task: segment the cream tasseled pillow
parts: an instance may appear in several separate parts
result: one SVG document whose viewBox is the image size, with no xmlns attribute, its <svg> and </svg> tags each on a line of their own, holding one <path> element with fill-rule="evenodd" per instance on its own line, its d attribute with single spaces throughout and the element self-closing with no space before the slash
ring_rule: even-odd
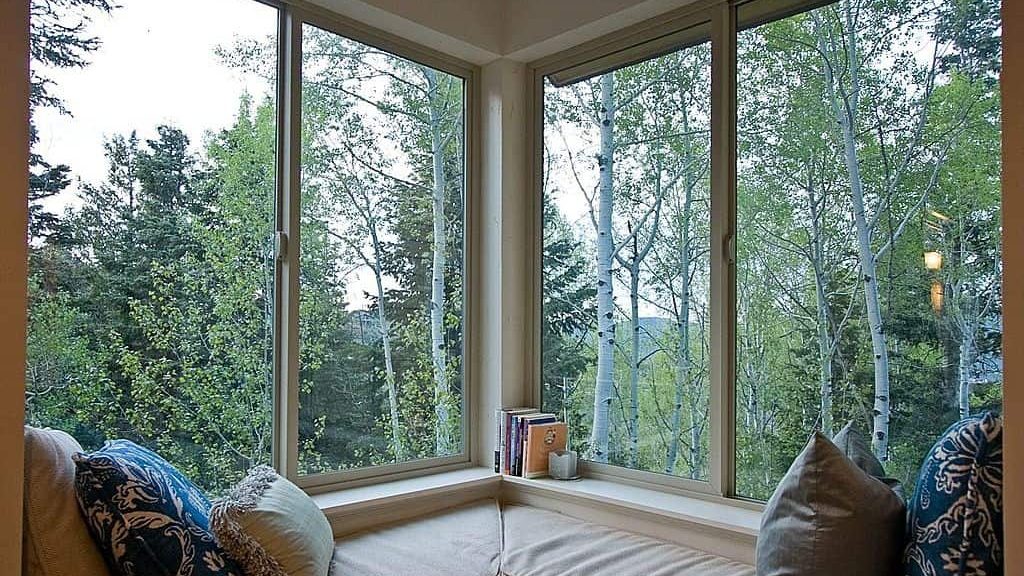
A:
<svg viewBox="0 0 1024 576">
<path fill-rule="evenodd" d="M 220 545 L 241 567 L 248 576 L 327 576 L 334 551 L 334 543 L 332 530 L 326 518 L 314 501 L 299 488 L 267 466 L 259 466 L 250 470 L 226 497 L 214 501 L 210 516 L 211 529 Z"/>
</svg>

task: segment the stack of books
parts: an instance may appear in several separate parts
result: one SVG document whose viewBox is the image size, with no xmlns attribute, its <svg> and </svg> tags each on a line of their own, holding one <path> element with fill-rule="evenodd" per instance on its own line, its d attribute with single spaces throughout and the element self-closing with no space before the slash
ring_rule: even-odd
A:
<svg viewBox="0 0 1024 576">
<path fill-rule="evenodd" d="M 522 407 L 496 410 L 496 449 L 494 455 L 494 471 L 502 474 L 532 478 L 548 475 L 548 454 L 553 451 L 566 449 L 567 426 L 553 414 L 543 413 L 534 408 Z"/>
</svg>

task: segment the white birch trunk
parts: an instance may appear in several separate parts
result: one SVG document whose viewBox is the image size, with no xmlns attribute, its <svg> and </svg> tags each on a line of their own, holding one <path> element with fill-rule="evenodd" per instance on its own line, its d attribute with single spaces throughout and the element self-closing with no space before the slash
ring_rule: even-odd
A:
<svg viewBox="0 0 1024 576">
<path fill-rule="evenodd" d="M 821 225 L 821 215 L 818 202 L 823 200 L 816 197 L 812 186 L 808 185 L 808 205 L 811 229 L 811 262 L 815 280 L 817 319 L 816 323 L 820 365 L 819 378 L 821 431 L 830 439 L 834 433 L 832 410 L 832 379 L 833 343 L 829 328 L 830 312 L 826 292 L 827 279 L 825 273 L 824 255 Z"/>
<path fill-rule="evenodd" d="M 615 328 L 612 271 L 614 252 L 612 232 L 614 146 L 614 86 L 613 73 L 606 73 L 601 79 L 600 154 L 598 161 L 600 174 L 598 195 L 597 238 L 596 266 L 597 270 L 597 362 L 591 442 L 592 460 L 607 463 L 609 454 L 609 415 L 613 389 L 613 360 L 615 336 Z"/>
<path fill-rule="evenodd" d="M 390 338 L 390 327 L 386 310 L 385 297 L 380 260 L 381 249 L 374 217 L 367 212 L 369 229 L 374 252 L 373 269 L 378 298 L 377 300 L 378 320 L 380 324 L 382 344 L 385 361 L 385 380 L 388 396 L 392 442 L 396 462 L 402 461 L 405 457 L 401 431 L 396 382 Z"/>
<path fill-rule="evenodd" d="M 449 415 L 446 353 L 444 339 L 444 315 L 446 250 L 447 246 L 444 208 L 446 185 L 443 162 L 444 155 L 438 87 L 436 73 L 431 69 L 423 67 L 428 86 L 429 112 L 433 176 L 432 211 L 433 228 L 432 269 L 430 312 L 431 355 L 433 368 L 434 386 L 436 456 L 449 455 L 452 451 L 452 443 L 448 433 Z"/>
<path fill-rule="evenodd" d="M 975 347 L 973 331 L 965 328 L 961 332 L 960 339 L 958 369 L 958 401 L 959 415 L 961 419 L 967 418 L 970 414 L 971 374 L 971 367 L 974 361 L 975 353 Z"/>
<path fill-rule="evenodd" d="M 630 310 L 631 332 L 630 367 L 630 404 L 628 432 L 629 436 L 629 468 L 636 468 L 638 463 L 639 423 L 639 379 L 640 345 L 639 292 L 640 257 L 637 252 L 637 246 L 636 235 L 633 239 L 633 256 L 629 264 L 630 282 Z"/>
<path fill-rule="evenodd" d="M 689 347 L 690 335 L 689 319 L 690 295 L 690 224 L 692 192 L 693 184 L 687 173 L 684 183 L 685 194 L 680 226 L 680 239 L 678 247 L 678 255 L 680 276 L 679 299 L 677 322 L 677 349 L 674 404 L 673 409 L 671 434 L 666 458 L 665 473 L 673 474 L 676 466 L 682 422 L 682 415 L 685 392 L 689 385 L 691 362 Z M 691 420 L 691 427 L 696 429 L 695 421 Z M 689 164 L 690 158 L 684 160 Z"/>
<path fill-rule="evenodd" d="M 856 36 L 849 4 L 844 1 L 843 8 L 846 15 L 844 24 L 846 43 L 844 47 L 848 64 L 846 72 L 850 88 L 848 94 L 845 89 L 838 90 L 830 61 L 823 62 L 825 78 L 833 110 L 841 131 L 844 162 L 847 169 L 851 202 L 857 240 L 857 253 L 864 290 L 867 317 L 871 339 L 874 370 L 874 397 L 872 446 L 876 457 L 883 462 L 887 460 L 889 435 L 890 410 L 890 384 L 887 345 L 882 318 L 876 272 L 876 259 L 871 244 L 872 229 L 869 225 L 864 202 L 864 190 L 860 169 L 855 134 L 859 101 L 859 66 Z M 816 22 L 819 50 L 822 56 L 837 53 L 827 49 L 825 36 L 820 23 Z"/>
</svg>

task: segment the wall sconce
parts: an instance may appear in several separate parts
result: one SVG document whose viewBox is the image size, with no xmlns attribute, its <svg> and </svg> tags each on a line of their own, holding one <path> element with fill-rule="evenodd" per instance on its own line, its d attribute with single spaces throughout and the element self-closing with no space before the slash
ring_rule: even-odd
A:
<svg viewBox="0 0 1024 576">
<path fill-rule="evenodd" d="M 924 253 L 924 260 L 926 269 L 933 271 L 937 271 L 941 269 L 943 260 L 941 253 L 936 251 L 929 251 Z"/>
</svg>

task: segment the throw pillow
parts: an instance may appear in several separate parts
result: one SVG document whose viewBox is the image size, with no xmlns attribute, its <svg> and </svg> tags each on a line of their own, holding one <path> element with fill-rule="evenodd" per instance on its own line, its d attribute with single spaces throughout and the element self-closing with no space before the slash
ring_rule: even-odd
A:
<svg viewBox="0 0 1024 576">
<path fill-rule="evenodd" d="M 848 576 L 895 574 L 903 548 L 904 504 L 886 485 L 862 471 L 822 434 L 816 432 L 794 462 L 769 501 L 764 512 L 756 548 L 757 575 L 762 576 Z"/>
<path fill-rule="evenodd" d="M 217 540 L 240 565 L 248 576 L 327 576 L 334 551 L 333 532 L 326 518 L 314 501 L 299 488 L 267 466 L 254 467 L 225 497 L 214 502 L 211 513 L 211 525 Z"/>
<path fill-rule="evenodd" d="M 79 510 L 75 493 L 75 466 L 71 456 L 83 450 L 78 442 L 68 434 L 59 430 L 33 428 L 27 425 L 24 429 L 25 440 L 24 517 L 23 550 L 26 576 L 100 576 L 108 574 L 104 559 L 92 538 Z"/>
<path fill-rule="evenodd" d="M 124 575 L 151 574 L 193 576 L 243 576 L 241 572 L 217 545 L 209 528 L 208 516 L 210 504 L 203 492 L 167 462 L 153 452 L 126 440 L 114 440 L 92 454 L 76 454 L 76 488 L 79 505 L 92 535 L 109 564 Z"/>
<path fill-rule="evenodd" d="M 898 479 L 886 476 L 883 465 L 874 454 L 866 435 L 856 426 L 855 422 L 851 420 L 844 426 L 842 430 L 833 437 L 832 441 L 841 451 L 863 471 L 887 485 L 899 496 L 901 500 L 905 500 L 902 485 Z"/>
<path fill-rule="evenodd" d="M 872 451 L 869 443 L 860 429 L 856 427 L 855 422 L 851 420 L 833 437 L 832 441 L 840 451 L 862 470 L 873 477 L 880 478 L 885 476 L 884 468 Z"/>
<path fill-rule="evenodd" d="M 987 413 L 960 421 L 949 428 L 931 450 L 923 466 L 909 509 L 908 523 L 909 541 L 906 553 L 906 572 L 907 576 L 954 574 L 964 576 L 1003 574 L 1002 447 L 1002 423 L 999 417 Z"/>
</svg>

